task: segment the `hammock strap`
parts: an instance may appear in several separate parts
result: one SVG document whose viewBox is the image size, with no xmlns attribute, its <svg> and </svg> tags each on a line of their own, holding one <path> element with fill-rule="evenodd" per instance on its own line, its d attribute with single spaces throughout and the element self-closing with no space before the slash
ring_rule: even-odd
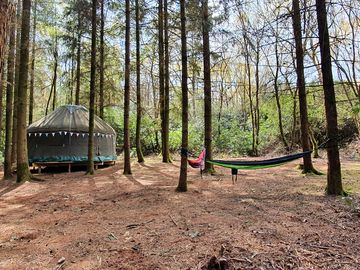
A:
<svg viewBox="0 0 360 270">
<path fill-rule="evenodd" d="M 185 148 L 181 148 L 181 156 L 184 157 L 188 157 L 188 153 L 189 153 L 187 149 Z"/>
</svg>

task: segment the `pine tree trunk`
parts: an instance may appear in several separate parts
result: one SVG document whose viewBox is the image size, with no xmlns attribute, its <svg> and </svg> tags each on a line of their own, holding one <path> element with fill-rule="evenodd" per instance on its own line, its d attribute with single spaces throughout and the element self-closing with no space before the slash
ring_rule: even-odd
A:
<svg viewBox="0 0 360 270">
<path fill-rule="evenodd" d="M 294 35 L 296 47 L 296 64 L 297 82 L 297 86 L 299 94 L 300 119 L 301 127 L 301 137 L 303 152 L 310 151 L 309 130 L 308 116 L 307 109 L 307 102 L 305 82 L 304 69 L 304 55 L 302 45 L 301 20 L 300 13 L 299 0 L 292 0 L 293 8 L 293 15 L 292 17 L 293 21 L 293 25 Z M 306 173 L 313 172 L 314 170 L 311 157 L 311 154 L 303 156 L 303 172 Z"/>
<path fill-rule="evenodd" d="M 33 15 L 33 19 L 32 40 L 32 52 L 31 61 L 30 82 L 30 87 L 29 92 L 30 90 L 29 97 L 29 125 L 33 122 L 33 118 L 34 98 L 34 86 L 35 66 L 35 57 L 36 49 L 35 51 L 36 45 L 35 46 L 36 38 L 36 34 L 37 14 L 37 0 L 34 0 Z"/>
<path fill-rule="evenodd" d="M 15 51 L 16 27 L 17 23 L 16 20 L 16 16 L 12 17 L 10 33 L 9 46 L 7 68 L 7 75 L 6 98 L 6 108 L 5 139 L 4 162 L 4 179 L 12 179 L 12 170 L 11 149 L 12 137 L 13 105 L 14 82 L 15 62 Z"/>
<path fill-rule="evenodd" d="M 0 3 L 0 15 L 1 13 L 0 20 L 0 78 L 2 78 L 3 70 L 3 68 L 5 61 L 4 62 L 5 57 L 5 53 L 7 45 L 7 39 L 9 30 L 9 26 L 14 9 L 14 5 L 7 0 L 2 0 Z"/>
<path fill-rule="evenodd" d="M 163 157 L 163 162 L 167 163 L 171 162 L 169 152 L 169 78 L 169 63 L 170 59 L 169 50 L 169 46 L 168 11 L 168 0 L 164 0 L 164 132 L 163 130 L 164 136 L 164 141 L 163 148 L 164 146 Z"/>
<path fill-rule="evenodd" d="M 100 34 L 100 62 L 100 68 L 99 73 L 100 71 L 99 77 L 100 75 L 99 82 L 99 115 L 101 119 L 104 119 L 104 62 L 105 58 L 104 55 L 104 28 L 105 24 L 104 9 L 104 1 L 106 0 L 101 0 L 100 3 L 101 3 L 101 7 Z"/>
<path fill-rule="evenodd" d="M 75 104 L 78 105 L 80 104 L 80 91 L 81 67 L 81 18 L 80 9 L 78 12 L 78 29 L 77 38 L 77 53 L 76 60 L 77 64 L 76 73 L 76 80 L 75 99 Z"/>
<path fill-rule="evenodd" d="M 137 108 L 136 131 L 136 148 L 138 161 L 139 163 L 144 162 L 144 159 L 141 147 L 141 124 L 142 114 L 141 91 L 141 76 L 140 63 L 141 65 L 140 58 L 140 13 L 139 0 L 135 0 L 136 16 L 136 86 Z"/>
<path fill-rule="evenodd" d="M 55 39 L 54 57 L 54 68 L 53 85 L 53 95 L 52 110 L 54 111 L 56 107 L 57 91 L 57 80 L 58 62 L 58 40 L 57 33 Z"/>
<path fill-rule="evenodd" d="M 21 25 L 22 1 L 18 0 L 17 5 L 17 13 L 16 18 L 17 16 L 16 38 L 16 45 L 15 68 L 15 74 L 13 102 L 13 121 L 12 128 L 13 126 L 12 139 L 12 150 L 11 159 L 13 164 L 16 163 L 17 157 L 17 123 L 18 115 L 17 111 L 18 103 L 18 92 L 19 77 L 20 55 L 20 49 L 21 29 Z"/>
<path fill-rule="evenodd" d="M 179 182 L 176 190 L 180 192 L 187 192 L 187 159 L 188 137 L 188 89 L 187 80 L 188 76 L 187 65 L 187 55 L 186 32 L 186 25 L 185 4 L 185 0 L 180 0 L 180 4 L 181 12 L 180 10 L 181 22 L 181 48 L 182 70 L 182 79 L 181 83 L 182 89 L 182 143 L 181 160 Z"/>
<path fill-rule="evenodd" d="M 29 44 L 30 22 L 31 4 L 31 0 L 23 0 L 22 20 L 21 29 L 20 59 L 19 71 L 18 96 L 18 103 L 17 110 L 18 108 L 17 131 L 17 182 L 21 182 L 30 180 L 31 176 L 29 168 L 28 160 L 27 139 L 27 113 L 27 93 L 29 58 Z"/>
<path fill-rule="evenodd" d="M 158 44 L 159 66 L 159 104 L 161 124 L 161 134 L 162 152 L 163 162 L 167 162 L 166 158 L 165 147 L 165 129 L 164 114 L 165 110 L 164 105 L 164 65 L 165 65 L 164 58 L 164 33 L 163 4 L 163 0 L 159 0 L 158 3 Z"/>
<path fill-rule="evenodd" d="M 208 0 L 203 0 L 202 3 L 203 23 L 202 21 L 203 37 L 203 57 L 204 79 L 204 144 L 206 151 L 206 159 L 212 160 L 212 110 L 211 101 L 212 97 L 211 92 L 211 76 L 210 55 L 210 51 L 209 30 L 210 24 L 208 10 Z M 212 164 L 205 162 L 204 173 L 213 173 L 214 169 Z"/>
<path fill-rule="evenodd" d="M 324 85 L 323 86 L 325 101 L 325 106 L 327 125 L 327 135 L 330 140 L 327 149 L 328 162 L 327 185 L 327 194 L 332 195 L 342 195 L 343 193 L 341 174 L 341 167 L 338 146 L 338 131 L 337 116 L 336 101 L 331 64 L 331 58 L 328 29 L 327 20 L 327 13 L 325 0 L 316 0 L 316 7 L 319 37 L 321 60 L 321 65 Z"/>
<path fill-rule="evenodd" d="M 1 76 L 0 79 L 0 145 L 3 145 L 3 138 L 2 134 L 3 126 L 3 101 L 4 91 L 6 83 L 6 76 L 5 67 L 4 70 L 0 75 Z M 5 62 L 5 59 L 2 60 Z M 5 64 L 2 65 L 5 66 Z"/>
<path fill-rule="evenodd" d="M 92 24 L 91 47 L 91 60 L 90 83 L 90 93 L 89 116 L 89 126 L 88 149 L 88 155 L 87 174 L 94 175 L 94 126 L 95 104 L 95 94 L 96 72 L 96 27 L 97 15 L 96 11 L 97 7 L 97 0 L 92 0 Z"/>
<path fill-rule="evenodd" d="M 130 137 L 129 122 L 130 100 L 130 0 L 126 0 L 126 11 L 125 16 L 126 14 L 125 29 L 125 69 L 124 104 L 124 174 L 131 174 L 130 151 Z"/>
</svg>

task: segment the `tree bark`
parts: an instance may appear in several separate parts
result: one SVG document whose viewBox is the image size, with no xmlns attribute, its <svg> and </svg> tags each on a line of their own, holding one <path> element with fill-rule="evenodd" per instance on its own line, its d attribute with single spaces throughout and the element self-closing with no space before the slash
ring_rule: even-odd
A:
<svg viewBox="0 0 360 270">
<path fill-rule="evenodd" d="M 0 3 L 0 15 L 1 13 L 0 20 L 0 78 L 2 78 L 3 68 L 5 61 L 4 61 L 7 42 L 7 40 L 9 29 L 9 24 L 10 24 L 14 9 L 14 5 L 7 0 L 2 0 Z"/>
<path fill-rule="evenodd" d="M 279 93 L 278 81 L 280 65 L 278 47 L 278 39 L 276 36 L 275 48 L 276 68 L 274 76 L 274 84 L 275 96 L 278 114 L 278 123 L 280 135 L 281 139 L 286 150 L 287 151 L 289 151 L 289 145 L 286 139 L 283 128 L 282 117 L 282 113 L 280 100 Z"/>
<path fill-rule="evenodd" d="M 325 101 L 325 106 L 327 125 L 326 129 L 327 131 L 327 135 L 330 140 L 327 146 L 328 167 L 327 180 L 327 194 L 332 195 L 340 195 L 344 194 L 341 177 L 341 167 L 337 140 L 338 138 L 338 131 L 337 116 L 336 101 L 333 78 L 332 74 L 331 59 L 328 28 L 327 21 L 327 13 L 325 0 L 316 0 L 316 9 L 319 37 L 321 60 L 321 65 L 324 85 L 323 86 Z"/>
<path fill-rule="evenodd" d="M 204 144 L 206 151 L 206 159 L 212 160 L 212 110 L 211 101 L 212 97 L 211 90 L 211 75 L 210 54 L 210 50 L 209 31 L 210 25 L 208 9 L 208 0 L 202 0 L 202 13 L 203 19 L 202 23 L 203 47 L 203 57 L 204 79 Z M 204 173 L 213 173 L 214 169 L 213 165 L 206 162 L 205 163 Z"/>
<path fill-rule="evenodd" d="M 17 7 L 17 11 L 16 18 L 17 16 L 16 38 L 16 45 L 15 68 L 15 75 L 14 88 L 14 92 L 13 99 L 14 97 L 13 106 L 13 121 L 12 128 L 13 126 L 12 139 L 12 152 L 11 157 L 12 163 L 16 163 L 17 157 L 17 124 L 18 114 L 17 109 L 18 105 L 18 95 L 19 73 L 20 59 L 20 55 L 21 23 L 22 1 L 18 0 Z"/>
<path fill-rule="evenodd" d="M 171 162 L 170 158 L 169 149 L 169 78 L 169 63 L 170 59 L 169 50 L 169 37 L 168 14 L 168 0 L 163 0 L 164 2 L 164 58 L 164 137 L 164 141 L 163 148 L 164 146 L 163 157 L 163 162 L 167 163 Z"/>
<path fill-rule="evenodd" d="M 2 134 L 3 126 L 3 100 L 4 92 L 6 81 L 6 76 L 5 67 L 4 70 L 0 75 L 1 76 L 0 79 L 0 145 L 3 145 L 3 138 Z M 5 59 L 2 60 L 5 62 Z M 4 64 L 3 64 L 4 66 L 6 65 Z"/>
<path fill-rule="evenodd" d="M 31 0 L 23 0 L 22 20 L 21 29 L 20 59 L 19 71 L 18 96 L 18 104 L 17 108 L 18 112 L 17 127 L 17 182 L 27 181 L 31 179 L 31 174 L 29 168 L 28 160 L 27 139 L 27 125 L 26 121 L 27 103 L 27 93 L 29 58 L 29 44 L 30 22 L 31 4 Z"/>
<path fill-rule="evenodd" d="M 180 10 L 181 22 L 181 44 L 182 78 L 181 82 L 182 92 L 182 139 L 181 160 L 179 182 L 176 190 L 180 192 L 187 192 L 187 159 L 188 137 L 188 89 L 187 80 L 188 76 L 187 65 L 187 55 L 186 32 L 186 25 L 185 4 L 185 0 L 180 0 L 180 6 L 181 12 Z"/>
<path fill-rule="evenodd" d="M 167 162 L 166 158 L 165 147 L 165 129 L 164 114 L 165 110 L 164 105 L 164 84 L 165 80 L 164 73 L 164 68 L 165 64 L 164 57 L 164 31 L 163 0 L 159 0 L 158 3 L 158 45 L 159 67 L 159 107 L 160 111 L 161 129 L 161 134 L 162 152 L 163 162 Z"/>
<path fill-rule="evenodd" d="M 105 59 L 104 50 L 104 28 L 105 24 L 104 9 L 104 4 L 105 0 L 100 0 L 101 5 L 100 34 L 100 54 L 99 58 L 100 62 L 100 68 L 99 73 L 100 71 L 99 77 L 100 75 L 99 82 L 99 115 L 101 119 L 104 119 L 104 63 Z"/>
<path fill-rule="evenodd" d="M 125 37 L 125 69 L 124 102 L 124 174 L 131 174 L 130 151 L 130 138 L 129 121 L 130 99 L 130 0 L 125 0 L 126 6 Z"/>
<path fill-rule="evenodd" d="M 77 64 L 76 73 L 76 80 L 75 99 L 75 104 L 78 105 L 80 104 L 80 91 L 81 67 L 81 15 L 80 10 L 79 8 L 78 15 L 78 22 L 77 45 L 77 53 L 76 60 Z"/>
<path fill-rule="evenodd" d="M 94 175 L 94 126 L 95 104 L 96 70 L 96 29 L 97 15 L 96 11 L 97 7 L 97 0 L 92 0 L 92 24 L 91 47 L 91 60 L 90 83 L 90 93 L 89 116 L 89 122 L 88 153 L 87 174 Z"/>
<path fill-rule="evenodd" d="M 297 81 L 297 85 L 299 96 L 300 119 L 301 129 L 301 137 L 303 152 L 310 151 L 309 130 L 308 116 L 307 109 L 307 100 L 305 83 L 304 68 L 304 55 L 302 45 L 301 21 L 299 0 L 292 0 L 293 10 L 293 14 L 292 18 L 293 22 L 293 28 L 296 48 L 296 65 Z M 314 171 L 313 165 L 312 163 L 311 154 L 303 156 L 303 173 L 309 173 Z"/>
<path fill-rule="evenodd" d="M 6 107 L 5 140 L 4 163 L 4 179 L 12 179 L 12 170 L 11 149 L 12 137 L 13 105 L 14 82 L 15 62 L 15 51 L 16 27 L 17 23 L 16 20 L 16 16 L 12 17 L 10 33 L 9 46 L 7 68 L 7 75 L 6 98 Z"/>
<path fill-rule="evenodd" d="M 57 79 L 58 61 L 58 39 L 57 34 L 56 32 L 55 42 L 55 46 L 53 55 L 54 57 L 54 68 L 53 85 L 53 97 L 52 110 L 54 111 L 56 107 L 57 93 Z"/>
<path fill-rule="evenodd" d="M 31 61 L 30 82 L 30 87 L 29 92 L 30 90 L 29 97 L 29 118 L 28 122 L 29 126 L 33 121 L 33 117 L 34 99 L 34 87 L 35 67 L 35 62 L 36 44 L 35 46 L 36 38 L 36 34 L 37 14 L 37 0 L 34 0 L 33 15 L 33 19 L 32 40 L 32 52 Z"/>
<path fill-rule="evenodd" d="M 136 86 L 137 108 L 136 131 L 136 148 L 138 161 L 139 163 L 144 162 L 144 159 L 141 147 L 141 124 L 142 114 L 141 91 L 141 69 L 140 64 L 141 66 L 140 57 L 140 13 L 139 0 L 135 0 L 136 16 Z"/>
</svg>

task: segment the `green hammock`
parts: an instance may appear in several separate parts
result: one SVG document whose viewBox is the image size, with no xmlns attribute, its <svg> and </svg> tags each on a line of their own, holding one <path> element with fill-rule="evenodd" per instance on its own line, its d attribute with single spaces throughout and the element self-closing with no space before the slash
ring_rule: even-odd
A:
<svg viewBox="0 0 360 270">
<path fill-rule="evenodd" d="M 230 168 L 232 171 L 232 177 L 237 175 L 239 169 L 260 169 L 273 167 L 281 165 L 292 161 L 303 157 L 307 155 L 311 154 L 312 151 L 308 151 L 300 153 L 294 154 L 266 160 L 242 161 L 238 161 L 218 160 L 209 160 L 205 161 L 207 162 L 214 165 L 221 166 L 226 168 Z"/>
</svg>

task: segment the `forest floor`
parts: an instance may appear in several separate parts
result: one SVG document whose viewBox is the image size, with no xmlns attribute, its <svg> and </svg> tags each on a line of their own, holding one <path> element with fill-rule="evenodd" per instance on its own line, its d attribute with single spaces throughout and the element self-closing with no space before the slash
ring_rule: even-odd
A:
<svg viewBox="0 0 360 270">
<path fill-rule="evenodd" d="M 132 176 L 122 175 L 122 163 L 118 162 L 115 166 L 99 169 L 94 176 L 87 176 L 81 171 L 70 173 L 42 173 L 43 182 L 28 182 L 18 185 L 10 181 L 0 181 L 0 269 L 360 269 L 360 162 L 342 159 L 343 182 L 345 189 L 353 193 L 349 198 L 325 196 L 326 176 L 304 175 L 296 168 L 300 161 L 269 169 L 240 171 L 236 185 L 232 185 L 230 170 L 217 168 L 217 175 L 200 177 L 199 170 L 188 169 L 188 193 L 175 193 L 179 172 L 179 161 L 175 160 L 172 164 L 162 164 L 158 157 L 147 158 L 145 164 L 132 163 Z M 325 159 L 315 159 L 315 168 L 325 173 L 327 167 Z"/>
</svg>

